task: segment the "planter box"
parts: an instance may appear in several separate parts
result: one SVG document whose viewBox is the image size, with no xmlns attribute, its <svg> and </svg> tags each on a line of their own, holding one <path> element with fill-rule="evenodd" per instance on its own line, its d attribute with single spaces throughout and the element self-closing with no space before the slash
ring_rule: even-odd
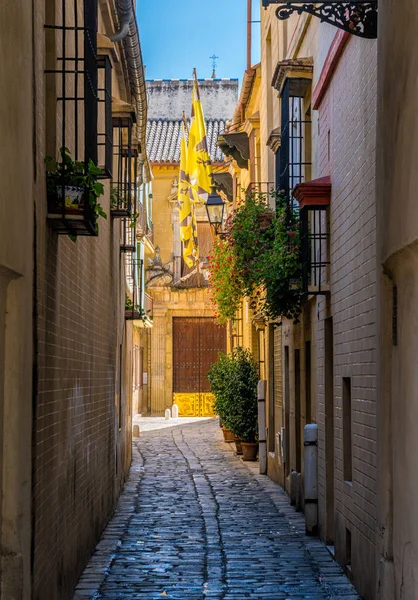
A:
<svg viewBox="0 0 418 600">
<path fill-rule="evenodd" d="M 64 186 L 64 200 L 61 186 L 57 186 L 56 193 L 49 193 L 47 198 L 48 208 L 48 221 L 52 228 L 59 234 L 81 236 L 97 236 L 97 230 L 94 215 L 89 206 L 85 204 L 84 199 L 85 192 L 84 188 L 73 186 Z"/>
</svg>

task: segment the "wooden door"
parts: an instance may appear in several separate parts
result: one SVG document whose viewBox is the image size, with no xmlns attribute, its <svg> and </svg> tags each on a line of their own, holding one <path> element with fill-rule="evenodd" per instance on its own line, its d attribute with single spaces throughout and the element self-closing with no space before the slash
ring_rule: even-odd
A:
<svg viewBox="0 0 418 600">
<path fill-rule="evenodd" d="M 173 319 L 173 400 L 179 407 L 179 416 L 214 416 L 212 404 L 213 400 L 207 375 L 209 369 L 218 357 L 218 352 L 226 352 L 226 327 L 217 325 L 213 318 L 177 317 Z"/>
</svg>

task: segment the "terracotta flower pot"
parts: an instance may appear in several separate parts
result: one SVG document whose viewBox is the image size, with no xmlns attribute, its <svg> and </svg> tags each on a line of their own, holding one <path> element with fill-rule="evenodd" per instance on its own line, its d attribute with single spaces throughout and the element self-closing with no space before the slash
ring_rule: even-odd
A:
<svg viewBox="0 0 418 600">
<path fill-rule="evenodd" d="M 222 429 L 225 442 L 230 443 L 235 441 L 235 437 L 233 433 L 228 429 L 224 427 Z"/>
<path fill-rule="evenodd" d="M 255 443 L 241 442 L 243 453 L 243 460 L 246 461 L 255 461 L 257 457 L 258 451 L 258 443 Z"/>
<path fill-rule="evenodd" d="M 235 437 L 235 439 L 236 453 L 237 455 L 241 455 L 243 454 L 242 443 L 240 439 Z"/>
</svg>

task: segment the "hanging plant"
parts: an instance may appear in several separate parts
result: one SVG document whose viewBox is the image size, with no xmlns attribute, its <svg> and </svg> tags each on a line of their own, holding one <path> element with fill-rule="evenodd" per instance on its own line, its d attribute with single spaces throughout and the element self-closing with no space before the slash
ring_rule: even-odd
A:
<svg viewBox="0 0 418 600">
<path fill-rule="evenodd" d="M 274 232 L 271 225 L 274 219 L 274 213 L 270 210 L 265 196 L 258 194 L 248 195 L 244 203 L 240 205 L 232 216 L 230 227 L 230 236 L 235 258 L 236 268 L 242 279 L 244 295 L 250 297 L 256 287 L 262 285 L 264 268 L 265 255 L 272 251 Z M 270 220 L 270 226 L 267 225 Z"/>
<path fill-rule="evenodd" d="M 228 236 L 224 239 L 217 238 L 214 243 L 212 253 L 208 258 L 209 262 L 209 281 L 212 294 L 212 299 L 217 308 L 215 316 L 221 325 L 230 319 L 234 319 L 243 295 L 242 281 L 237 270 L 235 257 L 231 240 Z"/>
<path fill-rule="evenodd" d="M 248 194 L 246 200 L 231 216 L 228 223 L 228 235 L 220 252 L 222 261 L 215 248 L 216 263 L 211 281 L 214 299 L 223 322 L 228 319 L 233 319 L 242 297 L 249 297 L 252 311 L 265 320 L 277 321 L 281 316 L 296 321 L 301 309 L 301 278 L 299 217 L 286 196 L 281 192 L 276 199 L 276 212 L 271 210 L 264 194 Z"/>
<path fill-rule="evenodd" d="M 298 213 L 289 205 L 286 197 L 282 196 L 278 198 L 275 218 L 272 223 L 273 234 L 273 242 L 272 251 L 265 254 L 263 264 L 262 282 L 264 291 L 262 312 L 266 319 L 275 320 L 281 316 L 297 322 L 301 309 L 301 299 L 302 295 L 301 274 L 299 219 Z"/>
<path fill-rule="evenodd" d="M 60 213 L 64 210 L 67 218 L 75 214 L 83 214 L 84 208 L 84 201 L 87 200 L 90 208 L 95 229 L 97 234 L 97 221 L 99 217 L 108 218 L 98 200 L 104 193 L 104 186 L 97 178 L 103 173 L 90 158 L 87 164 L 81 161 L 73 160 L 69 149 L 62 147 L 60 151 L 60 161 L 49 156 L 45 157 L 48 201 L 50 211 Z M 72 241 L 76 241 L 76 235 L 68 235 Z"/>
</svg>

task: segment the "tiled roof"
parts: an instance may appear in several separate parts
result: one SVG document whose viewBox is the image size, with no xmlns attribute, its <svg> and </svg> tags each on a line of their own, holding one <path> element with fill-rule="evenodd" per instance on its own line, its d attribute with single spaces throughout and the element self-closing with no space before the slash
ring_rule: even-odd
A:
<svg viewBox="0 0 418 600">
<path fill-rule="evenodd" d="M 147 154 L 150 162 L 179 163 L 180 158 L 181 120 L 157 119 L 152 119 L 148 121 L 147 130 Z M 212 162 L 223 162 L 223 154 L 216 144 L 218 136 L 225 128 L 225 120 L 215 119 L 208 119 L 206 123 L 207 138 L 209 151 Z"/>
</svg>

